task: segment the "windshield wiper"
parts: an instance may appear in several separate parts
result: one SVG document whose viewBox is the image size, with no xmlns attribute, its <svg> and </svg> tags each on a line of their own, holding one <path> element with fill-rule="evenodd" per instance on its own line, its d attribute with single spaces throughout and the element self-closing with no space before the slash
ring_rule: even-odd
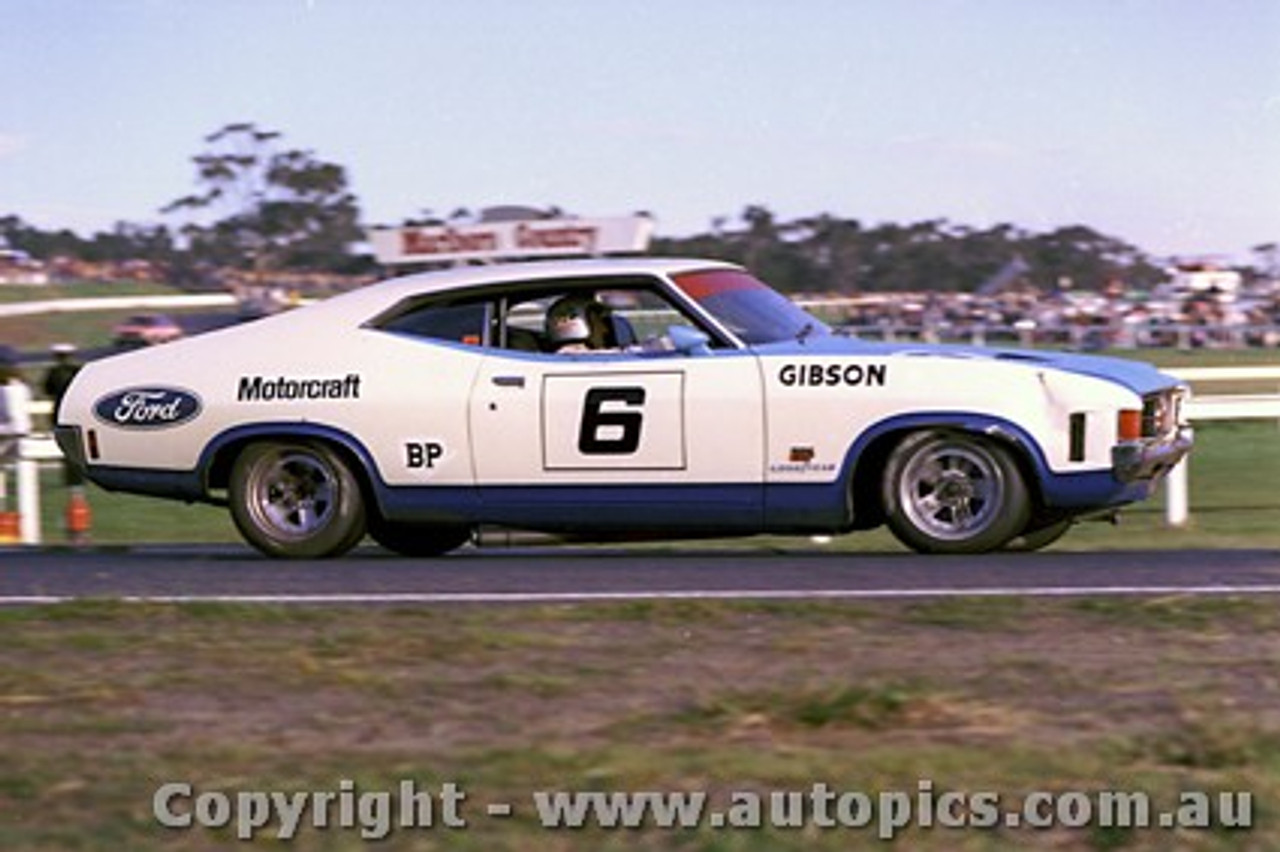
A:
<svg viewBox="0 0 1280 852">
<path fill-rule="evenodd" d="M 816 330 L 816 325 L 812 322 L 806 322 L 796 335 L 797 342 L 804 343 Z"/>
</svg>

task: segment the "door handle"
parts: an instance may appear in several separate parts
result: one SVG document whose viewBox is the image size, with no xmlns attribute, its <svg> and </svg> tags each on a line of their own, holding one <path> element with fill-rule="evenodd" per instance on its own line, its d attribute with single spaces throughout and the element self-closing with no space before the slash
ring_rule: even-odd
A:
<svg viewBox="0 0 1280 852">
<path fill-rule="evenodd" d="M 496 376 L 492 377 L 492 384 L 501 387 L 510 387 L 523 388 L 525 385 L 525 378 L 522 376 Z"/>
</svg>

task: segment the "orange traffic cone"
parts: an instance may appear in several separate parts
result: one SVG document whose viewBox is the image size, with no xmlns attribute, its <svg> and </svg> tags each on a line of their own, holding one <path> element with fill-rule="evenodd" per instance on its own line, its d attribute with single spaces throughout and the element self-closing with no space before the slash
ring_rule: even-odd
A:
<svg viewBox="0 0 1280 852">
<path fill-rule="evenodd" d="M 65 515 L 66 530 L 69 541 L 74 544 L 86 543 L 89 539 L 92 521 L 92 513 L 83 488 L 79 486 L 73 486 L 70 490 Z"/>
</svg>

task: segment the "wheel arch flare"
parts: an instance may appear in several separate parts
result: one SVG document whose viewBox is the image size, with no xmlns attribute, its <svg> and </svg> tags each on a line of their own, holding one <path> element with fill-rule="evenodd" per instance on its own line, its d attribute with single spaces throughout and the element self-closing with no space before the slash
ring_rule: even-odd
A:
<svg viewBox="0 0 1280 852">
<path fill-rule="evenodd" d="M 893 449 L 911 434 L 927 431 L 947 431 L 967 433 L 995 440 L 1007 448 L 1023 474 L 1033 499 L 1042 506 L 1051 498 L 1043 489 L 1044 483 L 1052 476 L 1043 449 L 1026 430 L 1003 418 L 970 412 L 946 411 L 904 414 L 885 419 L 864 430 L 849 448 L 844 461 L 845 480 L 851 488 L 856 529 L 877 526 L 884 521 L 884 507 L 880 498 L 883 474 Z"/>
<path fill-rule="evenodd" d="M 247 446 L 258 441 L 279 441 L 302 440 L 323 441 L 354 462 L 353 470 L 357 475 L 366 498 L 381 512 L 382 508 L 381 495 L 384 488 L 372 456 L 362 442 L 346 431 L 326 424 L 287 422 L 267 422 L 237 426 L 220 433 L 208 442 L 198 463 L 206 493 L 212 494 L 223 490 L 227 487 L 236 458 Z"/>
</svg>

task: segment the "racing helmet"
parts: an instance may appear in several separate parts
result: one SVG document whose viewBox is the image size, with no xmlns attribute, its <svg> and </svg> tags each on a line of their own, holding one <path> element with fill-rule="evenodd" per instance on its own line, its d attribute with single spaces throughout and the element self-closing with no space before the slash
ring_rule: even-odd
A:
<svg viewBox="0 0 1280 852">
<path fill-rule="evenodd" d="M 589 319 L 589 310 L 593 300 L 589 295 L 573 294 L 560 298 L 547 312 L 545 323 L 547 337 L 556 345 L 587 342 L 591 335 L 591 327 Z"/>
</svg>

